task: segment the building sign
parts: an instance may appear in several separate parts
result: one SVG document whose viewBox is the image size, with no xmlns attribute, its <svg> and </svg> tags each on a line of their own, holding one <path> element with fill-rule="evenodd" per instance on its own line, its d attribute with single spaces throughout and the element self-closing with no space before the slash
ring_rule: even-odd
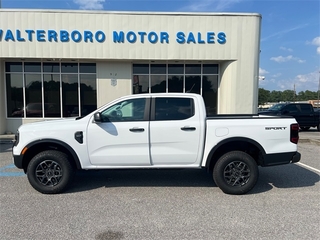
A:
<svg viewBox="0 0 320 240">
<path fill-rule="evenodd" d="M 113 31 L 109 36 L 113 39 L 108 39 L 115 43 L 129 43 L 133 44 L 138 42 L 140 43 L 144 43 L 148 42 L 152 44 L 168 44 L 173 41 L 179 44 L 226 44 L 227 35 L 223 32 L 185 32 L 179 31 L 174 36 L 170 36 L 168 32 L 160 32 L 130 31 L 126 32 L 122 31 Z M 62 42 L 60 43 L 69 42 L 73 42 L 77 43 L 81 42 L 90 43 L 102 43 L 108 40 L 107 35 L 104 31 L 99 30 L 94 32 L 86 30 L 84 31 L 75 30 L 71 31 L 63 30 L 55 31 L 57 30 L 34 30 L 30 29 L 22 30 L 0 29 L 0 42 Z"/>
</svg>

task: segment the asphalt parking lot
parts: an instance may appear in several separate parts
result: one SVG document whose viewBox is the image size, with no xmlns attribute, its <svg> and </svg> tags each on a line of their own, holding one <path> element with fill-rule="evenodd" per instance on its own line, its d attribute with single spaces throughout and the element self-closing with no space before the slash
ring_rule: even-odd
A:
<svg viewBox="0 0 320 240">
<path fill-rule="evenodd" d="M 11 144 L 0 144 L 0 198 L 1 202 L 0 217 L 1 239 L 95 239 L 100 240 L 115 239 L 270 239 L 319 239 L 320 231 L 320 146 L 314 141 L 302 141 L 297 145 L 302 155 L 300 163 L 260 169 L 260 177 L 256 187 L 248 194 L 240 196 L 225 195 L 213 182 L 212 176 L 202 170 L 148 170 L 86 171 L 78 172 L 72 186 L 66 193 L 58 195 L 44 195 L 37 192 L 30 186 L 24 173 L 12 165 Z M 309 131 L 311 138 L 317 139 L 319 132 Z"/>
</svg>

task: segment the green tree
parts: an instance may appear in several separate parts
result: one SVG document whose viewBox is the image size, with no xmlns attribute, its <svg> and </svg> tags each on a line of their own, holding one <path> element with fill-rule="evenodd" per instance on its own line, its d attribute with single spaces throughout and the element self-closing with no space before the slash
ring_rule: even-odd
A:
<svg viewBox="0 0 320 240">
<path fill-rule="evenodd" d="M 292 101 L 296 101 L 297 99 L 296 100 L 296 95 L 295 91 L 291 90 L 286 90 L 282 92 L 281 97 L 281 101 L 289 102 Z"/>
<path fill-rule="evenodd" d="M 259 88 L 258 101 L 258 105 L 260 105 L 264 104 L 268 102 L 270 97 L 270 91 L 268 90 L 262 89 L 264 88 Z"/>
</svg>

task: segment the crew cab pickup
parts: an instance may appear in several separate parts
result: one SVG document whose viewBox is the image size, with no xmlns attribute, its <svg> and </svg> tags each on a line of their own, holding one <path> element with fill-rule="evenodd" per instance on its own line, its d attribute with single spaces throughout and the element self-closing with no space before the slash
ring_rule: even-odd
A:
<svg viewBox="0 0 320 240">
<path fill-rule="evenodd" d="M 315 112 L 313 107 L 312 104 L 304 103 L 279 103 L 274 105 L 267 110 L 259 113 L 261 115 L 282 115 L 291 116 L 295 118 L 299 125 L 302 130 L 307 130 L 311 128 L 309 127 L 317 127 L 317 130 L 320 131 L 320 112 Z"/>
<path fill-rule="evenodd" d="M 213 178 L 217 186 L 224 192 L 228 194 L 244 194 L 251 190 L 256 184 L 259 174 L 258 165 L 263 167 L 283 164 L 294 163 L 300 161 L 300 154 L 297 150 L 299 127 L 295 119 L 290 117 L 276 117 L 253 115 L 218 115 L 214 117 L 207 117 L 204 102 L 201 95 L 186 93 L 165 93 L 161 94 L 138 94 L 119 98 L 83 117 L 45 121 L 22 125 L 18 130 L 13 149 L 14 162 L 17 168 L 24 169 L 30 183 L 37 191 L 47 194 L 59 193 L 65 190 L 68 186 L 76 169 L 97 169 L 178 168 L 204 168 L 213 174 Z"/>
</svg>

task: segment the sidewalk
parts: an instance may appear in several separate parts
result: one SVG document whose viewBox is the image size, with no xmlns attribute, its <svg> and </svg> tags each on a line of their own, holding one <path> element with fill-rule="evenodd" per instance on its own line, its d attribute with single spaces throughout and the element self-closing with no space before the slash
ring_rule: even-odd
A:
<svg viewBox="0 0 320 240">
<path fill-rule="evenodd" d="M 299 134 L 299 142 L 302 143 L 313 143 L 320 146 L 320 131 L 319 133 L 316 129 L 314 130 L 312 129 L 308 131 L 301 131 Z M 0 144 L 12 144 L 14 140 L 15 135 L 13 134 L 9 134 L 11 135 L 0 135 Z"/>
<path fill-rule="evenodd" d="M 0 144 L 12 144 L 15 138 L 15 135 L 13 134 L 8 134 L 10 135 L 3 134 L 5 135 L 0 135 Z"/>
</svg>

